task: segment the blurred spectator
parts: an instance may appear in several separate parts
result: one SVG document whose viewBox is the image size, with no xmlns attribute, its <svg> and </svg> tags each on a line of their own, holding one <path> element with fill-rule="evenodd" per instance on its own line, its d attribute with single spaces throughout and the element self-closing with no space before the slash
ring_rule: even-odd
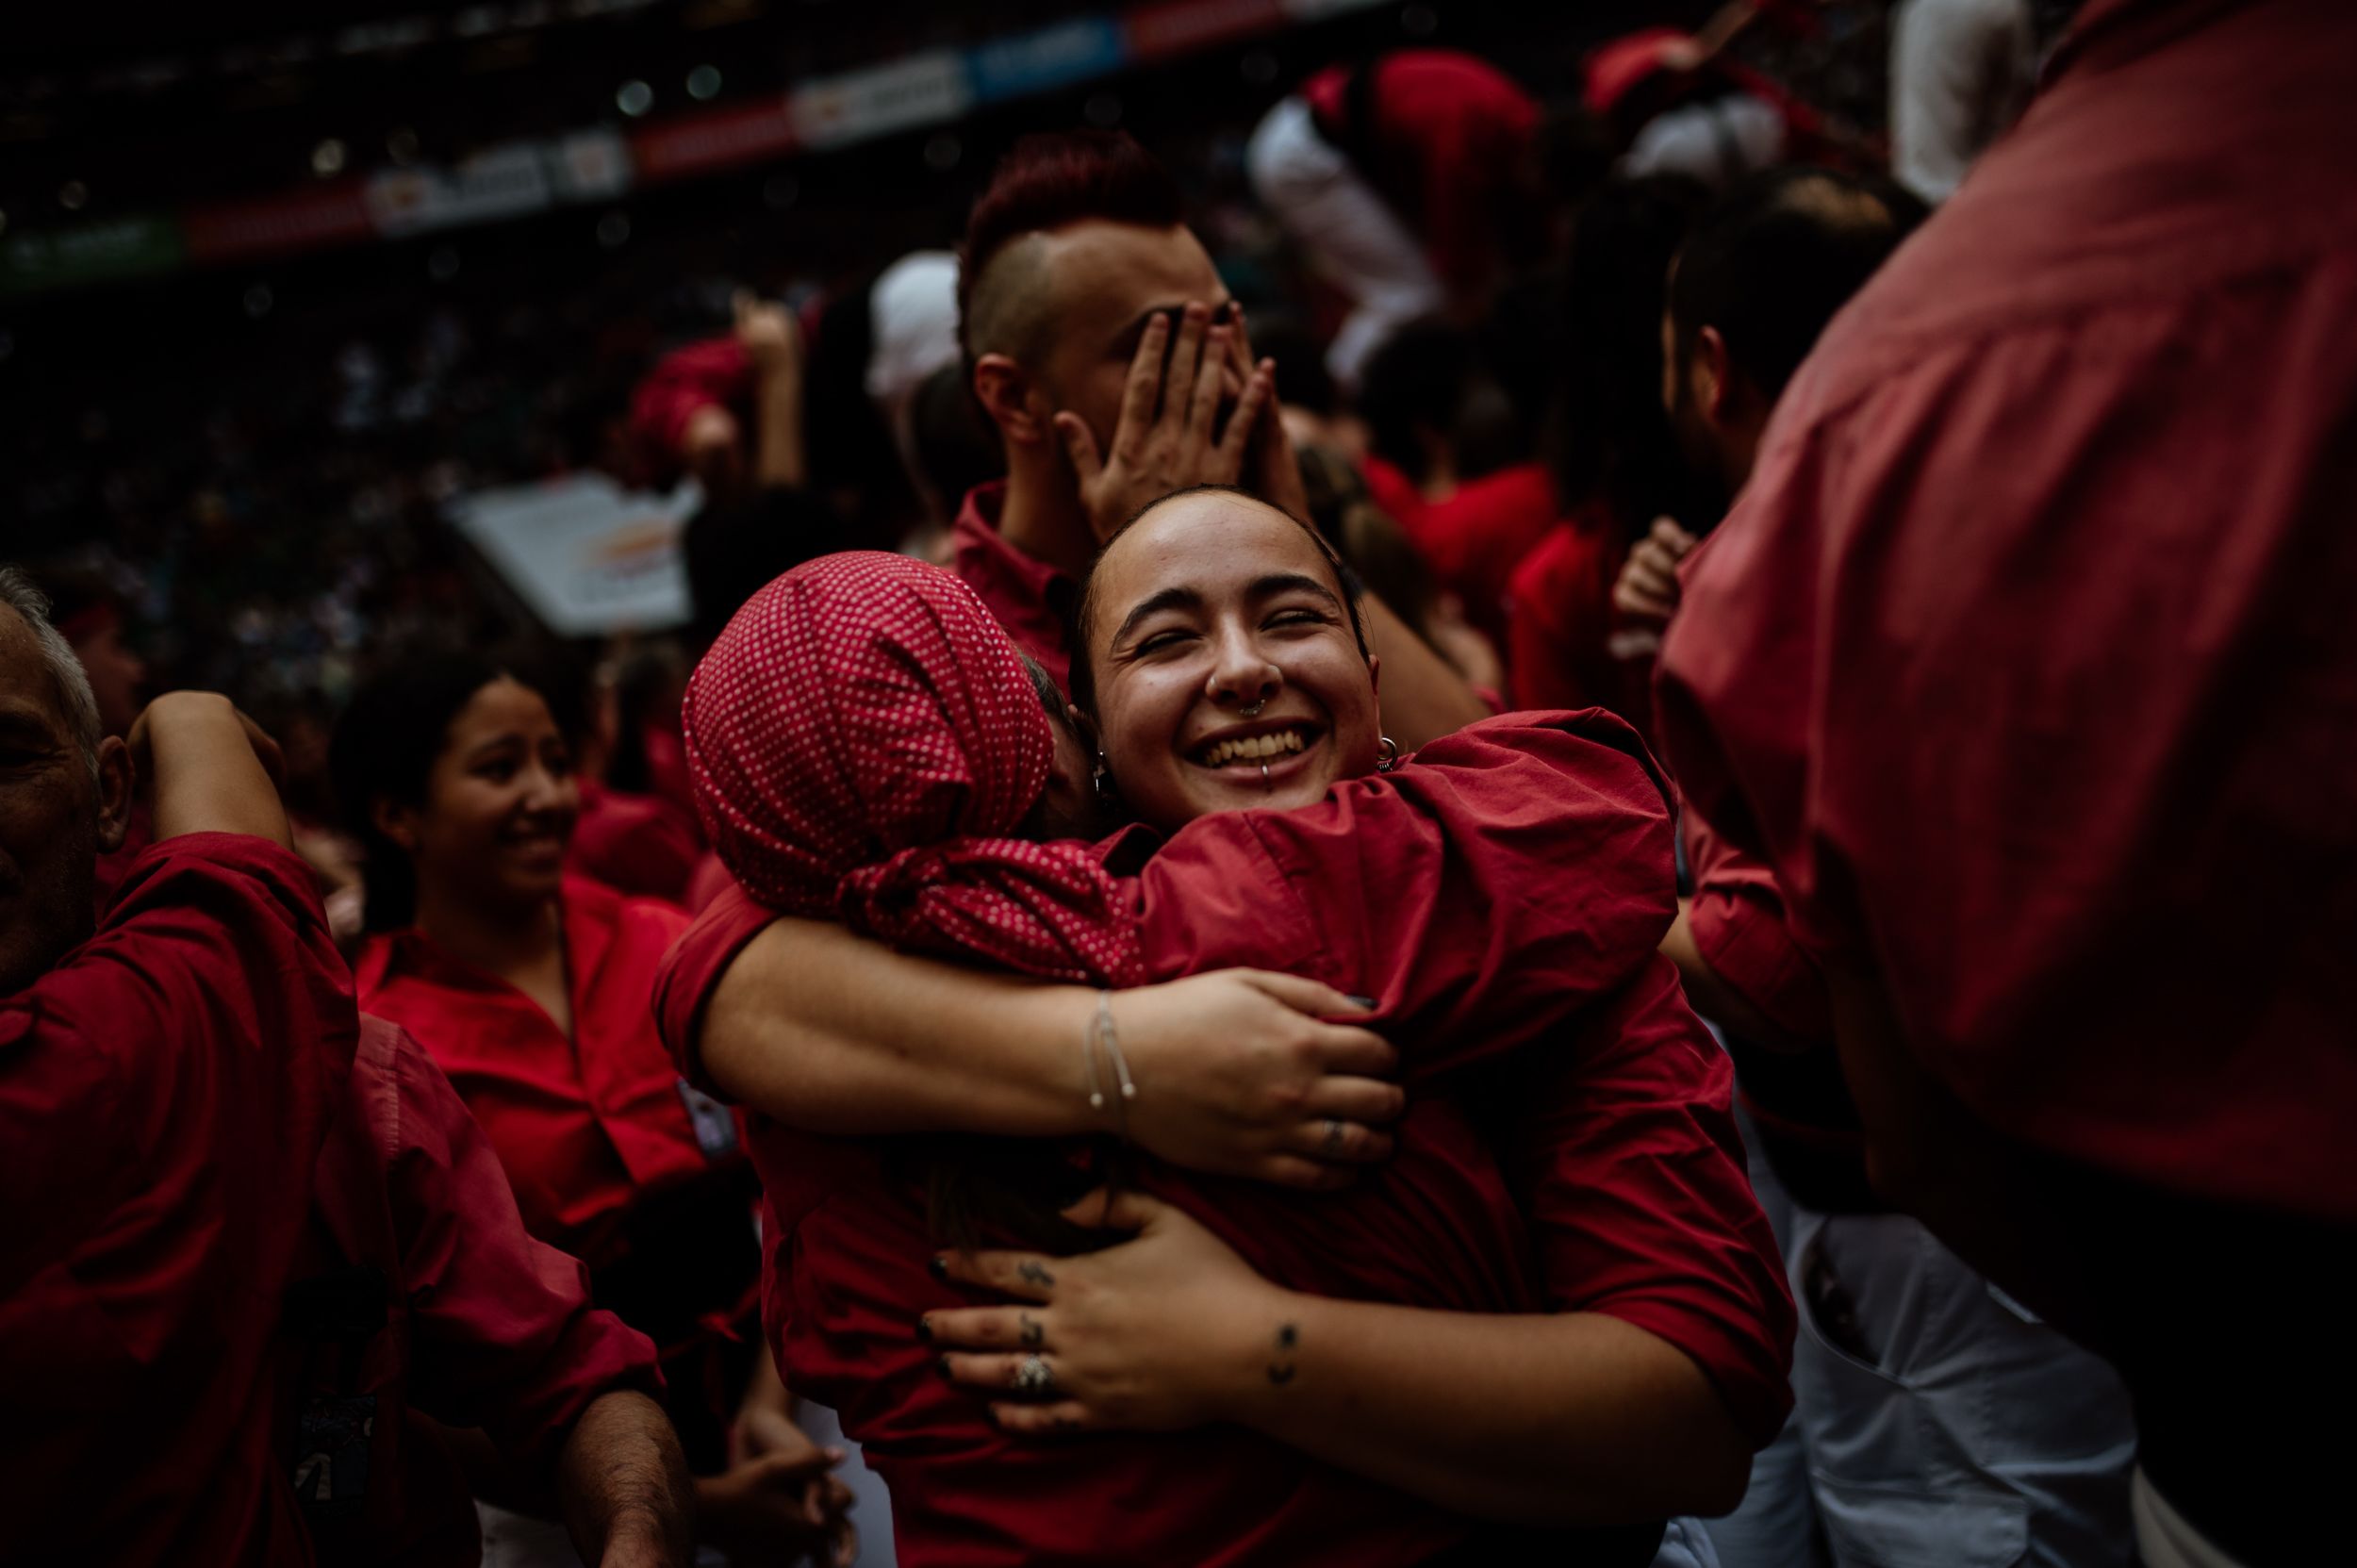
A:
<svg viewBox="0 0 2357 1568">
<path fill-rule="evenodd" d="M 1271 109 L 1253 135 L 1247 164 L 1260 199 L 1352 302 L 1353 311 L 1328 351 L 1327 365 L 1343 385 L 1355 385 L 1368 356 L 1400 323 L 1439 310 L 1476 311 L 1509 270 L 1537 260 L 1547 237 L 1545 184 L 1539 148 L 1540 107 L 1527 92 L 1490 63 L 1449 50 L 1402 50 L 1357 66 L 1329 66 Z"/>
<path fill-rule="evenodd" d="M 1547 534 L 1558 516 L 1552 478 L 1533 456 L 1530 424 L 1479 354 L 1475 334 L 1438 317 L 1400 327 L 1369 359 L 1358 404 L 1373 448 L 1365 463 L 1369 491 L 1377 505 L 1397 520 L 1442 592 L 1456 597 L 1467 621 L 1496 644 L 1505 640 L 1508 581 L 1525 555 Z"/>
<path fill-rule="evenodd" d="M 1659 323 L 1669 263 L 1706 194 L 1694 181 L 1659 176 L 1610 186 L 1584 208 L 1575 223 L 1573 253 L 1565 274 L 1563 333 L 1558 351 L 1561 378 L 1547 444 L 1563 520 L 1524 557 L 1508 585 L 1508 676 L 1518 707 L 1607 707 L 1645 728 L 1648 680 L 1656 638 L 1649 629 L 1635 642 L 1621 642 L 1611 597 L 1614 581 L 1630 545 L 1655 518 L 1708 516 L 1688 474 L 1661 404 L 1663 352 Z"/>
<path fill-rule="evenodd" d="M 1952 193 L 1974 159 L 2018 118 L 2035 84 L 2037 57 L 2030 0 L 1901 0 L 1892 12 L 1890 48 L 1891 166 L 1894 176 L 1926 201 L 1937 203 Z"/>
</svg>

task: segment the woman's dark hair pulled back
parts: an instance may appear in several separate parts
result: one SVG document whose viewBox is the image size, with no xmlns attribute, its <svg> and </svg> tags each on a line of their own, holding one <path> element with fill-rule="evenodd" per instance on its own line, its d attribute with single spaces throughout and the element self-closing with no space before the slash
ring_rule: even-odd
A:
<svg viewBox="0 0 2357 1568">
<path fill-rule="evenodd" d="M 364 925 L 369 932 L 398 930 L 413 923 L 417 883 L 407 853 L 377 829 L 373 816 L 379 800 L 421 807 L 433 765 L 447 744 L 450 724 L 478 691 L 509 673 L 502 662 L 468 650 L 440 650 L 415 654 L 384 668 L 361 686 L 337 724 L 330 750 L 330 771 L 343 819 L 364 847 L 366 885 Z"/>
</svg>

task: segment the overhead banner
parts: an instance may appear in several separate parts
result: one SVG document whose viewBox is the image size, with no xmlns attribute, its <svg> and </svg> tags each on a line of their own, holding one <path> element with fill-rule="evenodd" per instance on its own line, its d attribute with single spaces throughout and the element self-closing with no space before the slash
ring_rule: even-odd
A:
<svg viewBox="0 0 2357 1568">
<path fill-rule="evenodd" d="M 641 183 L 658 183 L 782 157 L 797 148 L 799 140 L 788 101 L 781 96 L 677 117 L 638 130 L 630 138 L 630 151 Z"/>
<path fill-rule="evenodd" d="M 491 148 L 448 170 L 423 169 L 386 172 L 371 178 L 366 187 L 369 210 L 378 231 L 391 239 L 527 214 L 552 206 L 554 198 L 540 143 L 516 142 Z"/>
<path fill-rule="evenodd" d="M 1116 72 L 1128 61 L 1121 28 L 1108 16 L 1089 16 L 972 49 L 966 54 L 977 99 L 985 104 L 1046 91 Z"/>
<path fill-rule="evenodd" d="M 362 181 L 348 179 L 256 200 L 211 205 L 185 212 L 180 220 L 188 257 L 198 264 L 257 259 L 329 248 L 371 239 L 375 234 Z"/>
<path fill-rule="evenodd" d="M 551 632 L 567 637 L 663 630 L 685 624 L 692 610 L 682 553 L 684 525 L 702 498 L 692 483 L 667 496 L 626 491 L 605 475 L 590 472 L 534 485 L 477 492 L 452 502 L 445 515 Z"/>
<path fill-rule="evenodd" d="M 832 147 L 958 119 L 967 111 L 973 96 L 964 64 L 954 52 L 943 50 L 912 57 L 886 66 L 798 85 L 791 101 L 793 122 L 803 143 L 815 147 Z"/>
<path fill-rule="evenodd" d="M 26 233 L 0 241 L 0 292 L 26 291 L 165 272 L 181 265 L 184 255 L 180 227 L 164 215 L 137 215 L 70 230 Z"/>
</svg>

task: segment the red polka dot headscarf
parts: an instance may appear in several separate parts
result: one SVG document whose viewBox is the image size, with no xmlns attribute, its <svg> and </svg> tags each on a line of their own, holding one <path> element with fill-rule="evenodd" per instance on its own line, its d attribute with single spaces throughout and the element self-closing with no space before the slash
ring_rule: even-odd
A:
<svg viewBox="0 0 2357 1568">
<path fill-rule="evenodd" d="M 1055 734 L 1014 645 L 970 589 L 951 574 L 898 554 L 850 552 L 818 558 L 779 577 L 737 612 L 692 676 L 683 711 L 684 730 L 699 810 L 715 850 L 752 898 L 784 914 L 832 918 L 906 949 L 984 959 L 1030 974 L 1113 984 L 1133 983 L 1142 976 L 1135 925 L 1117 883 L 1083 846 L 1010 837 L 1045 791 Z"/>
</svg>

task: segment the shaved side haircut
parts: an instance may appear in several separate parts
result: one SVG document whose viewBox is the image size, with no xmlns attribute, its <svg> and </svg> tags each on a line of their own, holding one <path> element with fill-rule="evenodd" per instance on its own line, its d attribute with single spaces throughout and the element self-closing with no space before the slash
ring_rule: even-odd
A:
<svg viewBox="0 0 2357 1568">
<path fill-rule="evenodd" d="M 1164 168 L 1126 132 L 1076 131 L 1026 137 L 998 163 L 989 185 L 972 208 L 959 256 L 960 341 L 968 375 L 981 355 L 999 352 L 1022 361 L 1035 355 L 1043 339 L 1052 302 L 1040 254 L 1039 236 L 1072 223 L 1095 220 L 1168 230 L 1184 223 L 1184 206 L 1178 186 Z"/>
</svg>

